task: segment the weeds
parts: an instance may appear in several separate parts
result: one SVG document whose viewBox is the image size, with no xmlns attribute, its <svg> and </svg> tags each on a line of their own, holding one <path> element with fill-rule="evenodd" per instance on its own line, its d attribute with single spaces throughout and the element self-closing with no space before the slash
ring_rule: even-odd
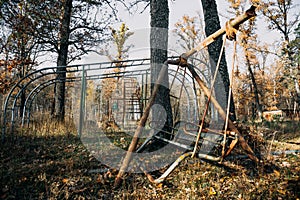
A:
<svg viewBox="0 0 300 200">
<path fill-rule="evenodd" d="M 114 189 L 113 184 L 117 171 L 109 168 L 98 161 L 90 154 L 78 138 L 76 129 L 73 123 L 62 124 L 49 121 L 45 124 L 20 130 L 17 142 L 13 144 L 5 143 L 0 147 L 0 156 L 1 162 L 0 166 L 1 180 L 0 185 L 1 189 L 0 194 L 0 199 L 295 199 L 300 198 L 299 190 L 300 186 L 300 154 L 270 156 L 261 166 L 255 166 L 248 158 L 228 160 L 221 164 L 190 158 L 179 165 L 163 184 L 157 185 L 151 184 L 143 174 L 128 174 L 120 189 Z M 284 138 L 284 146 L 273 141 L 272 150 L 293 149 L 299 149 L 299 145 L 293 146 L 285 142 L 299 139 L 298 127 L 294 134 L 288 135 L 285 131 L 290 130 L 290 122 L 275 125 L 280 131 L 274 140 Z M 267 127 L 263 129 L 245 129 L 245 134 L 250 131 L 253 136 L 247 139 L 257 141 L 258 135 L 270 139 L 270 135 L 275 131 Z M 125 147 L 129 140 L 121 134 L 119 139 L 112 136 L 112 140 L 117 144 Z M 267 149 L 270 142 L 266 141 Z M 259 146 L 264 143 L 254 143 Z"/>
</svg>

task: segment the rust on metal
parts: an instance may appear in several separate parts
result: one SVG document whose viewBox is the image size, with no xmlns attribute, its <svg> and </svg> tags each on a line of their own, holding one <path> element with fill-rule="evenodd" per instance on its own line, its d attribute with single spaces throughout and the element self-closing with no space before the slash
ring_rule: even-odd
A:
<svg viewBox="0 0 300 200">
<path fill-rule="evenodd" d="M 185 57 L 188 58 L 193 55 L 197 52 L 206 47 L 213 42 L 219 37 L 225 34 L 226 32 L 226 27 L 220 29 L 208 37 L 203 40 L 198 46 L 185 53 Z M 256 8 L 255 6 L 251 6 L 244 14 L 238 16 L 234 19 L 230 21 L 230 24 L 231 26 L 236 28 L 237 27 L 241 24 L 253 17 L 256 16 L 255 10 Z"/>
</svg>

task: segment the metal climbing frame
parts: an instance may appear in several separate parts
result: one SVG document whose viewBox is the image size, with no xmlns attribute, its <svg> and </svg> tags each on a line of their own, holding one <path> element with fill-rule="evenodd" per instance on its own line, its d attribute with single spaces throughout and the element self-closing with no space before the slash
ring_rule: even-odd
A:
<svg viewBox="0 0 300 200">
<path fill-rule="evenodd" d="M 125 82 L 129 80 L 131 81 L 136 80 L 136 86 L 141 86 L 141 98 L 137 101 L 140 101 L 143 107 L 146 105 L 150 95 L 150 59 L 139 59 L 135 60 L 129 60 L 114 62 L 107 62 L 81 65 L 65 66 L 66 78 L 65 80 L 56 78 L 57 70 L 62 67 L 50 67 L 37 70 L 29 74 L 19 81 L 10 91 L 6 97 L 3 108 L 2 125 L 2 130 L 1 137 L 3 142 L 6 137 L 13 137 L 17 127 L 30 127 L 30 123 L 35 112 L 34 106 L 39 96 L 48 89 L 51 89 L 56 83 L 64 81 L 69 84 L 67 90 L 69 92 L 76 88 L 77 91 L 82 90 L 81 95 L 79 101 L 86 100 L 86 92 L 87 82 L 93 82 L 99 86 L 99 94 L 104 89 L 100 87 L 103 80 L 113 79 L 118 80 L 123 84 L 122 87 L 128 90 L 129 86 Z M 170 77 L 174 77 L 177 81 L 177 84 L 182 84 L 182 80 L 186 78 L 183 89 L 187 99 L 186 105 L 188 109 L 186 119 L 191 119 L 196 122 L 198 116 L 196 96 L 194 92 L 195 84 L 190 74 L 189 74 L 184 77 L 181 72 L 176 73 L 176 69 L 170 69 Z M 95 112 L 95 110 L 86 110 L 90 108 L 77 106 L 74 110 L 78 110 L 83 113 L 78 113 L 80 119 L 79 128 L 79 134 L 81 134 L 82 126 L 84 122 L 89 120 L 87 116 L 83 114 Z M 118 107 L 122 106 L 119 101 L 135 103 L 134 102 L 131 97 L 124 96 L 114 97 L 113 96 L 112 101 L 119 103 Z M 128 113 L 132 115 L 135 115 L 136 110 L 133 110 Z M 139 119 L 143 113 L 140 113 L 135 120 Z M 43 104 L 47 103 L 49 104 L 48 108 L 51 107 L 50 102 L 45 102 L 44 100 Z M 94 118 L 90 120 L 94 120 L 96 122 L 101 119 Z M 125 114 L 115 112 L 114 114 L 124 115 Z M 128 110 L 123 109 L 123 113 L 128 112 Z M 25 98 L 21 99 L 23 94 L 25 94 Z M 116 73 L 115 69 L 121 70 Z M 75 97 L 80 96 L 76 93 Z M 84 110 L 79 110 L 83 108 Z"/>
</svg>

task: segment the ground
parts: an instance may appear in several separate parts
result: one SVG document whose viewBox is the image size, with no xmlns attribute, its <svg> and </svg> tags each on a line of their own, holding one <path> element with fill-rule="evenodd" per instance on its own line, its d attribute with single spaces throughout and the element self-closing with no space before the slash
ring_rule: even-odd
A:
<svg viewBox="0 0 300 200">
<path fill-rule="evenodd" d="M 109 169 L 94 158 L 86 149 L 78 138 L 73 133 L 34 135 L 29 133 L 20 135 L 14 143 L 8 142 L 1 145 L 0 158 L 1 162 L 0 167 L 1 176 L 0 189 L 0 199 L 7 199 L 300 199 L 300 153 L 279 154 L 265 156 L 262 162 L 257 165 L 246 157 L 234 158 L 225 161 L 221 164 L 202 160 L 195 158 L 189 158 L 182 162 L 171 174 L 163 184 L 155 185 L 149 182 L 144 174 L 128 174 L 119 188 L 113 188 L 113 182 L 118 170 Z M 290 124 L 283 123 L 279 124 L 261 124 L 248 130 L 252 133 L 258 134 L 266 140 L 263 142 L 266 152 L 276 152 L 280 150 L 300 150 L 299 126 L 297 122 L 293 130 Z"/>
</svg>

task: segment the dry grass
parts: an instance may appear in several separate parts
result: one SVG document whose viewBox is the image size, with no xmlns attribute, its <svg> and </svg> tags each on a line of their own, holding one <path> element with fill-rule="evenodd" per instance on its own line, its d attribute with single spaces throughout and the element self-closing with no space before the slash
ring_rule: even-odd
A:
<svg viewBox="0 0 300 200">
<path fill-rule="evenodd" d="M 159 185 L 152 185 L 143 174 L 128 174 L 121 187 L 117 189 L 112 188 L 117 171 L 113 169 L 109 169 L 94 158 L 86 149 L 74 133 L 74 127 L 70 125 L 65 126 L 56 124 L 52 125 L 48 123 L 40 129 L 23 130 L 22 134 L 14 144 L 8 143 L 1 145 L 0 158 L 1 162 L 0 169 L 1 174 L 0 199 L 300 199 L 300 154 L 270 156 L 258 165 L 246 158 L 228 160 L 221 164 L 189 158 L 180 164 L 164 183 Z M 264 149 L 268 150 L 273 137 L 271 137 L 275 130 L 268 127 L 264 128 L 258 128 L 244 129 L 245 133 L 250 131 L 252 135 L 246 137 L 251 144 L 257 147 L 264 144 Z M 299 132 L 287 139 L 280 131 L 272 143 L 272 151 L 292 148 L 300 149 L 299 145 L 295 144 L 291 147 L 286 147 L 292 144 L 285 142 L 298 141 Z M 269 139 L 269 141 L 256 142 L 261 135 Z M 277 145 L 277 141 L 287 145 Z M 240 153 L 238 147 L 235 153 Z M 281 137 L 286 139 L 280 141 Z"/>
</svg>

